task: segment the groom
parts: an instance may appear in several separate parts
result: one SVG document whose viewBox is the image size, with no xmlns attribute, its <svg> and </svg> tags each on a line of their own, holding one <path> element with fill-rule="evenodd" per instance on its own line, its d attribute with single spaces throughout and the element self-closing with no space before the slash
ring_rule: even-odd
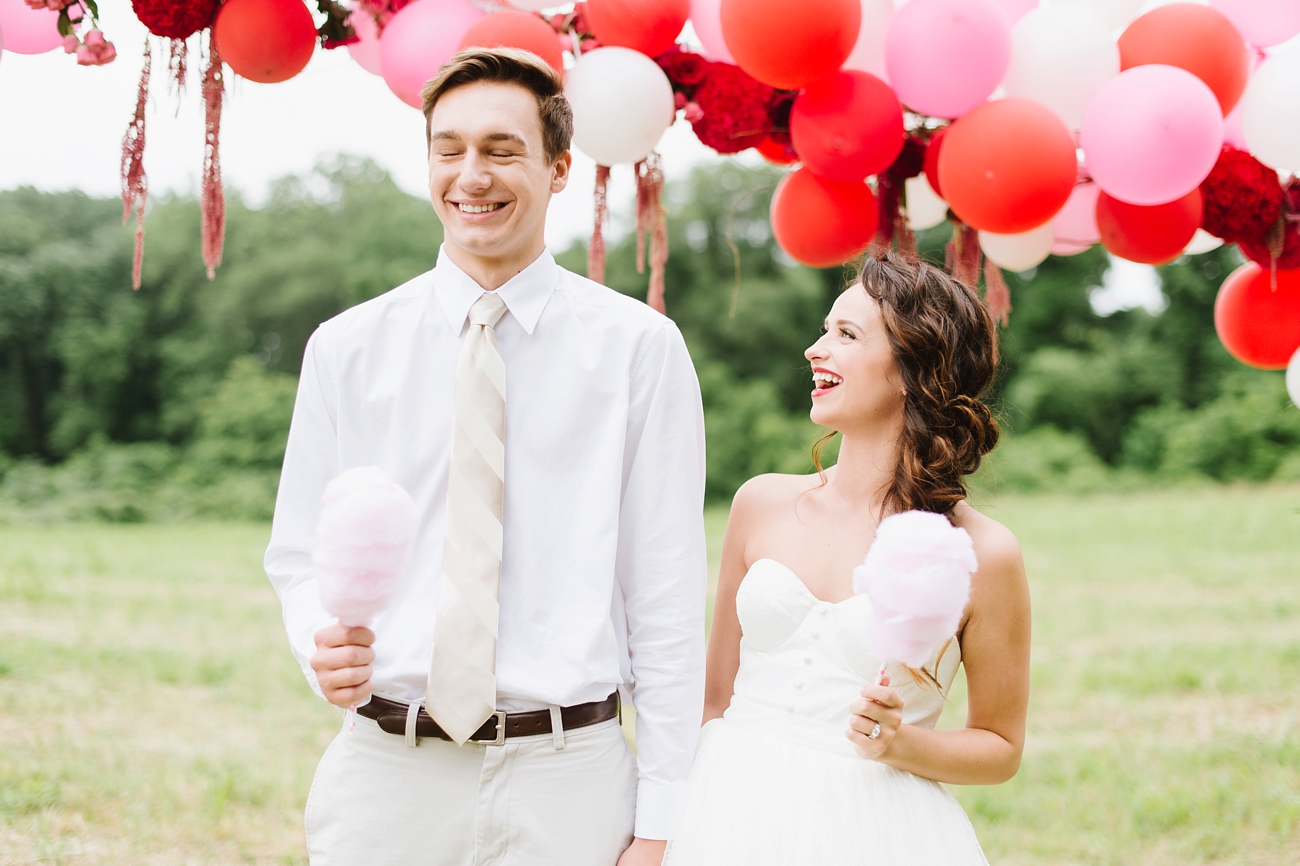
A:
<svg viewBox="0 0 1300 866">
<path fill-rule="evenodd" d="M 508 49 L 473 49 L 457 54 L 424 89 L 430 197 L 446 233 L 434 270 L 323 323 L 307 343 L 265 566 L 282 602 L 290 644 L 314 690 L 339 708 L 362 704 L 322 757 L 307 803 L 305 825 L 312 864 L 392 866 L 616 866 L 659 865 L 690 766 L 702 712 L 705 578 L 703 421 L 698 385 L 682 337 L 671 321 L 635 301 L 558 267 L 544 247 L 547 204 L 569 181 L 572 117 L 558 74 L 532 54 Z M 412 494 L 421 516 L 399 600 L 368 629 L 334 625 L 319 601 L 311 559 L 323 488 L 339 471 L 377 464 Z M 619 695 L 635 706 L 638 751 L 634 761 L 619 727 Z"/>
</svg>

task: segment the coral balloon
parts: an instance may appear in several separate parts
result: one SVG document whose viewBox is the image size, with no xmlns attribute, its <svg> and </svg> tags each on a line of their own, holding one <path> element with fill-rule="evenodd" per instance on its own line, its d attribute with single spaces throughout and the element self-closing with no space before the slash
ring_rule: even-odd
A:
<svg viewBox="0 0 1300 866">
<path fill-rule="evenodd" d="M 889 80 L 904 105 L 918 113 L 947 118 L 956 118 L 970 111 L 985 101 L 999 84 L 1008 68 L 1011 51 L 1010 29 L 1006 16 L 991 0 L 913 0 L 897 10 L 886 40 L 886 67 Z"/>
<path fill-rule="evenodd" d="M 1007 95 L 1032 99 L 1049 107 L 1074 131 L 1080 127 L 1087 106 L 1097 89 L 1120 72 L 1120 55 L 1114 40 L 1102 22 L 1095 14 L 1074 5 L 1059 3 L 1037 8 L 1025 15 L 1013 28 L 1011 61 L 1003 83 Z"/>
<path fill-rule="evenodd" d="M 1172 3 L 1149 11 L 1131 23 L 1118 40 L 1122 70 L 1149 64 L 1162 64 L 1182 68 L 1197 76 L 1210 87 L 1220 104 L 1222 114 L 1228 114 L 1241 96 L 1250 73 L 1250 55 L 1240 33 L 1223 14 L 1209 7 L 1190 3 Z"/>
<path fill-rule="evenodd" d="M 1153 205 L 1180 199 L 1204 180 L 1217 161 L 1223 138 L 1223 124 L 1218 103 L 1210 89 L 1197 77 L 1182 69 L 1166 65 L 1144 65 L 1124 71 L 1100 88 L 1086 110 L 1079 137 L 1091 175 L 1105 193 L 1132 204 Z"/>
<path fill-rule="evenodd" d="M 804 166 L 781 178 L 771 201 L 771 220 L 774 237 L 785 252 L 797 261 L 811 267 L 832 267 L 847 261 L 867 247 L 875 234 L 878 222 L 878 208 L 874 195 L 864 182 L 847 183 L 820 178 Z"/>
<path fill-rule="evenodd" d="M 931 188 L 938 196 L 943 197 L 938 170 L 940 150 L 942 141 L 950 127 L 941 127 L 933 132 L 930 136 L 924 152 L 923 170 Z"/>
<path fill-rule="evenodd" d="M 988 259 L 1001 268 L 1018 272 L 1027 270 L 1036 266 L 1046 259 L 1050 252 L 1054 241 L 1053 224 L 1049 222 L 1037 228 L 1019 234 L 999 234 L 982 231 L 978 233 L 979 244 Z"/>
<path fill-rule="evenodd" d="M 668 78 L 655 62 L 640 52 L 620 47 L 602 47 L 583 54 L 568 74 L 565 90 L 574 114 L 574 144 L 601 165 L 638 162 L 646 157 L 675 117 L 674 95 Z"/>
<path fill-rule="evenodd" d="M 1261 48 L 1276 45 L 1288 40 L 1300 33 L 1300 4 L 1292 0 L 1210 0 L 1210 6 L 1222 13 L 1229 19 L 1248 43 Z"/>
<path fill-rule="evenodd" d="M 291 78 L 303 70 L 311 58 L 317 39 L 315 24 L 310 13 L 300 0 L 227 0 L 220 8 L 213 26 L 213 36 L 222 60 L 236 73 L 247 79 L 263 83 L 277 83 Z"/>
<path fill-rule="evenodd" d="M 1250 150 L 1261 162 L 1281 171 L 1300 171 L 1300 52 L 1294 52 L 1269 58 L 1260 65 L 1251 80 L 1241 101 L 1241 124 L 1243 137 Z"/>
<path fill-rule="evenodd" d="M 787 0 L 722 0 L 720 11 L 722 31 L 728 48 L 738 65 L 754 78 L 773 87 L 784 89 L 798 89 L 837 70 L 851 54 L 859 34 L 862 12 L 859 0 L 801 0 L 795 12 Z"/>
<path fill-rule="evenodd" d="M 1101 240 L 1096 219 L 1096 204 L 1100 191 L 1093 182 L 1076 185 L 1065 205 L 1052 220 L 1054 239 L 1051 253 L 1058 255 L 1073 255 L 1084 251 Z"/>
<path fill-rule="evenodd" d="M 823 177 L 844 181 L 862 181 L 868 176 L 888 168 L 902 150 L 904 137 L 902 108 L 890 87 L 875 76 L 856 70 L 843 70 L 807 86 L 794 101 L 790 116 L 790 131 L 794 148 L 806 166 Z"/>
<path fill-rule="evenodd" d="M 471 25 L 459 42 L 458 50 L 473 47 L 507 47 L 521 49 L 535 54 L 563 75 L 563 53 L 555 31 L 537 15 L 515 10 L 503 10 L 486 16 Z"/>
<path fill-rule="evenodd" d="M 924 230 L 938 225 L 946 219 L 948 206 L 934 191 L 925 174 L 905 179 L 906 212 L 908 227 L 914 230 Z"/>
<path fill-rule="evenodd" d="M 735 61 L 727 47 L 722 31 L 720 16 L 721 0 L 690 0 L 690 12 L 689 19 L 696 35 L 704 48 L 704 52 L 710 59 L 735 65 Z"/>
<path fill-rule="evenodd" d="M 586 19 L 601 45 L 631 48 L 655 58 L 672 47 L 685 24 L 690 12 L 690 0 L 586 0 Z"/>
<path fill-rule="evenodd" d="M 1152 206 L 1133 205 L 1111 197 L 1103 191 L 1098 197 L 1096 208 L 1096 219 L 1103 246 L 1114 255 L 1131 261 L 1148 264 L 1164 264 L 1178 257 L 1194 236 L 1202 217 L 1202 199 L 1199 190 L 1194 190 L 1181 198 L 1169 203 Z"/>
<path fill-rule="evenodd" d="M 350 55 L 364 70 L 376 75 L 382 75 L 380 52 L 379 32 L 373 15 L 355 3 L 352 6 L 352 13 L 348 20 L 360 41 L 346 45 Z"/>
<path fill-rule="evenodd" d="M 380 41 L 381 73 L 390 88 L 402 101 L 416 108 L 422 108 L 421 91 L 425 83 L 436 76 L 439 69 L 456 51 L 464 34 L 485 15 L 467 0 L 417 0 L 400 9 L 384 27 Z"/>
<path fill-rule="evenodd" d="M 48 9 L 34 9 L 28 6 L 24 0 L 0 0 L 0 30 L 4 35 L 4 48 L 12 53 L 28 55 L 40 54 L 61 46 L 64 39 L 57 30 L 59 12 Z"/>
<path fill-rule="evenodd" d="M 1003 234 L 1017 234 L 1039 226 L 1051 219 L 1066 203 L 1076 182 L 1077 162 L 1073 138 L 1060 119 L 1047 107 L 1029 100 L 1010 98 L 986 103 L 953 123 L 944 137 L 938 165 L 942 194 L 955 214 L 965 223 L 977 229 Z"/>
<path fill-rule="evenodd" d="M 887 34 L 893 19 L 895 8 L 892 0 L 861 0 L 862 15 L 858 37 L 852 52 L 843 65 L 843 69 L 854 69 L 870 73 L 879 77 L 885 77 L 885 49 Z"/>
<path fill-rule="evenodd" d="M 1214 313 L 1215 327 L 1221 341 L 1229 353 L 1245 364 L 1262 369 L 1284 369 L 1300 347 L 1300 270 L 1276 270 L 1276 289 L 1271 271 L 1253 262 L 1246 262 L 1224 280 L 1216 298 Z"/>
</svg>

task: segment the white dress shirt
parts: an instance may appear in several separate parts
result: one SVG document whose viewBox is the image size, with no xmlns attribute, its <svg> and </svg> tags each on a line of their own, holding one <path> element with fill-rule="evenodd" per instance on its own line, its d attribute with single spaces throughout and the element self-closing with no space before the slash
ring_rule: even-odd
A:
<svg viewBox="0 0 1300 866">
<path fill-rule="evenodd" d="M 547 252 L 497 291 L 509 310 L 495 330 L 507 371 L 503 548 L 496 671 L 499 709 L 516 711 L 601 700 L 619 686 L 636 708 L 638 759 L 636 836 L 666 839 L 689 772 L 702 714 L 706 559 L 703 524 L 704 426 L 698 383 L 682 337 L 673 322 L 641 303 L 562 269 Z M 334 621 L 321 607 L 311 560 L 324 485 L 353 465 L 378 465 L 411 494 L 421 517 L 399 598 L 375 623 L 374 692 L 413 703 L 425 697 L 441 572 L 456 367 L 470 307 L 484 291 L 441 251 L 435 269 L 321 324 L 306 346 L 265 567 L 280 598 L 292 648 L 314 690 L 321 692 L 309 664 L 316 632 Z"/>
</svg>

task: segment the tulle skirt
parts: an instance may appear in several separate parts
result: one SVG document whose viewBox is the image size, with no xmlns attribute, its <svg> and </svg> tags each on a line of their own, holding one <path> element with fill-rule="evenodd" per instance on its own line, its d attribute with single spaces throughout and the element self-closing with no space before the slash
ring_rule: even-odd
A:
<svg viewBox="0 0 1300 866">
<path fill-rule="evenodd" d="M 988 866 L 964 810 L 941 784 L 857 756 L 841 728 L 799 718 L 781 718 L 765 708 L 739 708 L 733 703 L 725 718 L 710 721 L 702 730 L 687 794 L 663 866 Z"/>
</svg>

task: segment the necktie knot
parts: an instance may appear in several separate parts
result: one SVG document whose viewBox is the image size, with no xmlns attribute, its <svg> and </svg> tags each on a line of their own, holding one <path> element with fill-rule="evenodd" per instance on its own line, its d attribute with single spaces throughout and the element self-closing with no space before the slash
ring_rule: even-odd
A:
<svg viewBox="0 0 1300 866">
<path fill-rule="evenodd" d="M 471 307 L 469 313 L 470 325 L 494 328 L 507 310 L 506 304 L 496 292 L 485 292 Z"/>
</svg>

